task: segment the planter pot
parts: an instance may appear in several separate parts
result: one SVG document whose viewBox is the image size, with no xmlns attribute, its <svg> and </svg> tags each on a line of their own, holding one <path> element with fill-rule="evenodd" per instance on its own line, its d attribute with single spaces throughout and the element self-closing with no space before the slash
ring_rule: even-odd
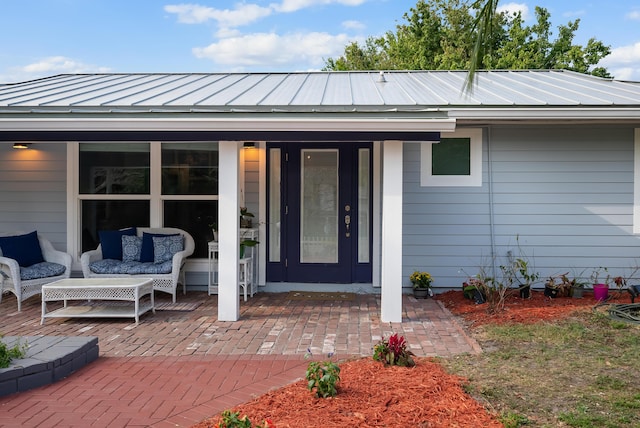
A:
<svg viewBox="0 0 640 428">
<path fill-rule="evenodd" d="M 527 299 L 531 297 L 530 292 L 530 286 L 525 286 L 527 287 L 521 287 L 519 291 L 520 296 L 521 298 L 525 298 Z"/>
<path fill-rule="evenodd" d="M 558 291 L 560 291 L 556 288 L 545 286 L 544 295 L 545 296 L 552 298 L 556 298 L 558 295 Z"/>
<path fill-rule="evenodd" d="M 572 293 L 572 297 L 575 298 L 583 298 L 584 287 L 572 287 L 571 291 Z"/>
<path fill-rule="evenodd" d="M 476 305 L 477 304 L 482 304 L 486 302 L 485 296 L 478 290 L 476 288 L 473 293 L 473 299 Z"/>
<path fill-rule="evenodd" d="M 593 288 L 594 292 L 594 298 L 598 301 L 605 301 L 608 297 L 608 284 L 594 284 Z"/>
<path fill-rule="evenodd" d="M 213 237 L 213 241 L 217 242 L 218 240 L 218 234 L 216 230 L 212 229 Z"/>
<path fill-rule="evenodd" d="M 416 299 L 424 299 L 428 298 L 430 294 L 428 288 L 414 288 L 413 290 L 413 294 Z"/>
</svg>

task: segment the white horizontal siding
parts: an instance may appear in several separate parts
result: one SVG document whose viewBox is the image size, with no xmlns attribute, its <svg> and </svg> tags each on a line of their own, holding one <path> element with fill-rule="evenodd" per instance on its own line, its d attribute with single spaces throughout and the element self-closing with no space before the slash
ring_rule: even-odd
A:
<svg viewBox="0 0 640 428">
<path fill-rule="evenodd" d="M 17 231 L 29 232 L 35 230 L 47 237 L 58 250 L 66 251 L 66 143 L 39 143 L 26 150 L 14 150 L 9 143 L 0 146 L 0 231 L 10 233 Z"/>
<path fill-rule="evenodd" d="M 479 188 L 432 188 L 419 186 L 419 153 L 415 144 L 405 144 L 404 255 L 403 273 L 405 286 L 409 286 L 408 277 L 414 270 L 426 270 L 434 275 L 434 286 L 459 287 L 467 275 L 476 275 L 480 266 L 489 267 L 492 263 L 491 235 L 493 230 L 497 264 L 505 264 L 507 251 L 512 251 L 516 257 L 521 251 L 543 277 L 557 273 L 591 272 L 595 267 L 606 266 L 612 274 L 625 275 L 640 263 L 640 237 L 632 234 L 633 192 L 633 129 L 629 127 L 504 127 L 490 128 L 490 154 L 486 142 L 483 148 L 483 186 Z M 490 178 L 488 164 L 489 157 L 492 161 Z M 488 206 L 493 201 L 492 213 Z"/>
</svg>

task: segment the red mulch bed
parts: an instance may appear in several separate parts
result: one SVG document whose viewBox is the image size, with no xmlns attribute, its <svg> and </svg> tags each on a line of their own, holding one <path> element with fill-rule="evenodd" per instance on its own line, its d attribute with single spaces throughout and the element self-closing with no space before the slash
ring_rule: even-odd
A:
<svg viewBox="0 0 640 428">
<path fill-rule="evenodd" d="M 276 428 L 297 427 L 421 427 L 425 428 L 446 427 L 473 428 L 478 427 L 489 428 L 503 426 L 495 417 L 463 391 L 464 379 L 446 373 L 440 365 L 427 358 L 417 358 L 414 368 L 386 367 L 369 357 L 356 360 L 341 362 L 341 379 L 338 385 L 338 395 L 333 398 L 318 398 L 306 388 L 306 381 L 302 380 L 264 395 L 230 410 L 248 416 L 254 427 L 259 426 L 269 419 Z M 552 299 L 544 296 L 542 292 L 533 291 L 530 299 L 515 297 L 508 298 L 503 312 L 489 315 L 486 304 L 478 305 L 464 297 L 461 291 L 451 291 L 436 296 L 452 313 L 462 318 L 468 326 L 475 327 L 489 323 L 531 323 L 565 318 L 578 310 L 591 310 L 597 303 L 590 292 L 582 300 L 565 297 Z M 198 424 L 192 428 L 217 428 L 221 418 L 217 415 Z M 629 295 L 615 292 L 611 301 L 621 303 L 629 303 Z"/>
<path fill-rule="evenodd" d="M 495 324 L 518 323 L 530 323 L 567 318 L 576 311 L 590 310 L 599 303 L 594 298 L 592 292 L 584 292 L 584 297 L 579 299 L 567 297 L 550 298 L 545 296 L 542 291 L 532 291 L 530 298 L 525 299 L 515 296 L 510 297 L 505 303 L 505 310 L 495 314 L 488 313 L 486 304 L 478 305 L 464 297 L 462 292 L 451 291 L 436 296 L 437 300 L 441 301 L 452 313 L 464 319 L 468 326 L 474 327 L 490 323 Z M 616 291 L 610 291 L 608 303 L 630 303 L 629 293 Z"/>
</svg>

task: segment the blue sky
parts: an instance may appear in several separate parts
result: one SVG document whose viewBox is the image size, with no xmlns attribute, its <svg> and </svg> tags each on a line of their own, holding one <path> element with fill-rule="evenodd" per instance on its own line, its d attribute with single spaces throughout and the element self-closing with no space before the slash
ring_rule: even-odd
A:
<svg viewBox="0 0 640 428">
<path fill-rule="evenodd" d="M 0 82 L 12 82 L 63 73 L 124 72 L 222 72 L 245 71 L 304 71 L 321 69 L 326 58 L 339 56 L 350 41 L 363 41 L 366 37 L 380 35 L 395 28 L 417 0 L 214 0 L 194 0 L 190 3 L 168 0 L 0 0 L 0 25 L 3 42 L 0 51 Z M 501 0 L 498 6 L 512 10 L 521 10 L 528 24 L 533 23 L 535 5 L 549 9 L 554 28 L 580 18 L 580 26 L 574 42 L 584 45 L 592 36 L 611 46 L 613 53 L 602 62 L 616 78 L 640 81 L 640 0 L 561 0 L 511 1 Z"/>
</svg>

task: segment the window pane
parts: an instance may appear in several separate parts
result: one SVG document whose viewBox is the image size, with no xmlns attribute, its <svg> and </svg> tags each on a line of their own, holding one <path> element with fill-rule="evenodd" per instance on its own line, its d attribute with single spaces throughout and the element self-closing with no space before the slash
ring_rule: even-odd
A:
<svg viewBox="0 0 640 428">
<path fill-rule="evenodd" d="M 358 251 L 358 263 L 368 263 L 370 251 L 370 223 L 369 225 L 370 214 L 370 149 L 359 149 L 358 154 Z"/>
<path fill-rule="evenodd" d="M 338 263 L 338 150 L 302 150 L 301 188 L 300 263 Z"/>
<path fill-rule="evenodd" d="M 218 161 L 219 155 L 217 142 L 207 142 L 203 143 L 162 143 L 162 194 L 167 195 L 218 195 Z"/>
<path fill-rule="evenodd" d="M 439 144 L 432 144 L 432 175 L 470 175 L 470 163 L 471 159 L 470 148 L 470 138 L 443 138 Z"/>
<path fill-rule="evenodd" d="M 210 224 L 218 222 L 217 214 L 218 212 L 218 201 L 176 200 L 168 201 L 163 202 L 164 214 L 164 226 L 179 228 L 188 232 L 193 238 L 195 242 L 195 249 L 194 254 L 190 257 L 197 258 L 208 258 L 207 242 L 213 240 Z"/>
<path fill-rule="evenodd" d="M 150 203 L 146 200 L 84 200 L 81 205 L 82 215 L 82 252 L 96 249 L 99 243 L 99 238 L 98 231 L 105 230 L 115 230 L 132 226 L 141 227 L 148 227 L 150 215 Z"/>
<path fill-rule="evenodd" d="M 269 217 L 268 221 L 269 227 L 269 262 L 279 262 L 281 258 L 281 245 L 280 247 L 281 225 L 281 148 L 270 149 L 269 158 L 270 165 L 269 168 L 270 173 L 269 180 Z"/>
<path fill-rule="evenodd" d="M 79 143 L 79 190 L 81 194 L 150 194 L 150 178 L 149 174 L 150 166 L 149 143 L 123 143 L 106 142 L 102 143 Z"/>
</svg>

